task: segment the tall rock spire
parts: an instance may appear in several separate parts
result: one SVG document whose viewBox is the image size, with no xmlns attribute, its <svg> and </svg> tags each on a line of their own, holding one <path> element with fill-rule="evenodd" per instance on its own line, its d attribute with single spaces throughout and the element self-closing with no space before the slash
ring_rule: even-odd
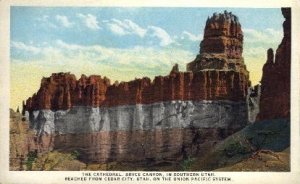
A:
<svg viewBox="0 0 300 184">
<path fill-rule="evenodd" d="M 195 72 L 203 70 L 213 69 L 216 70 L 231 70 L 242 73 L 248 77 L 248 72 L 244 63 L 244 60 L 242 56 L 243 48 L 243 33 L 237 16 L 233 15 L 232 13 L 225 10 L 224 13 L 214 13 L 212 17 L 208 17 L 205 28 L 204 33 L 204 37 L 200 45 L 200 49 L 199 53 L 193 62 L 188 63 L 187 70 Z"/>
<path fill-rule="evenodd" d="M 265 119 L 284 118 L 289 118 L 290 114 L 290 78 L 291 56 L 291 8 L 282 8 L 282 13 L 285 19 L 283 23 L 283 28 L 284 36 L 281 42 L 276 51 L 275 60 L 272 48 L 268 50 L 268 58 L 263 68 L 263 74 L 261 82 L 260 112 L 257 118 L 259 120 Z"/>
</svg>

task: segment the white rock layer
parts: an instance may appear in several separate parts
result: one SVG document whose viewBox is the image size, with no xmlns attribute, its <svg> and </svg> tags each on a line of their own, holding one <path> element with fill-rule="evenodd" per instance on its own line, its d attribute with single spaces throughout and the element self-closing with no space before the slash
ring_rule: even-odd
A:
<svg viewBox="0 0 300 184">
<path fill-rule="evenodd" d="M 104 131 L 119 131 L 159 129 L 182 128 L 194 127 L 197 128 L 240 128 L 246 125 L 248 121 L 247 114 L 247 106 L 245 102 L 219 101 L 202 101 L 198 102 L 188 101 L 170 101 L 168 102 L 160 102 L 146 105 L 142 104 L 117 106 L 113 107 L 105 107 L 95 108 L 83 106 L 78 106 L 74 107 L 69 110 L 57 110 L 59 111 L 43 110 L 35 111 L 31 113 L 26 112 L 27 117 L 30 120 L 31 128 L 35 129 L 39 135 L 57 133 L 61 134 L 74 133 L 84 133 Z"/>
</svg>

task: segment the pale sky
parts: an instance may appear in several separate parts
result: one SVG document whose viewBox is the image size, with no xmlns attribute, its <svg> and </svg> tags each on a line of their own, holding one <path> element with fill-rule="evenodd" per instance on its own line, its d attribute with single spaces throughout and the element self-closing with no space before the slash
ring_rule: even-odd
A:
<svg viewBox="0 0 300 184">
<path fill-rule="evenodd" d="M 276 50 L 283 36 L 282 25 L 284 19 L 279 9 L 227 8 L 122 8 L 110 7 L 94 8 L 86 7 L 82 8 L 78 7 L 74 8 L 66 7 L 59 8 L 55 7 L 50 8 L 40 7 L 11 7 L 11 68 L 11 107 L 15 109 L 25 100 L 39 89 L 41 78 L 50 76 L 54 72 L 72 72 L 79 78 L 81 74 L 95 74 L 109 77 L 113 83 L 114 80 L 127 81 L 146 76 L 152 78 L 158 75 L 167 75 L 174 64 L 178 63 L 181 71 L 186 71 L 186 64 L 194 59 L 199 51 L 199 44 L 203 37 L 203 31 L 207 17 L 216 12 L 221 13 L 225 10 L 229 11 L 238 16 L 244 33 L 244 50 L 243 54 L 247 67 L 250 72 L 250 79 L 254 85 L 260 82 L 262 67 L 266 60 L 266 54 L 268 47 Z"/>
</svg>

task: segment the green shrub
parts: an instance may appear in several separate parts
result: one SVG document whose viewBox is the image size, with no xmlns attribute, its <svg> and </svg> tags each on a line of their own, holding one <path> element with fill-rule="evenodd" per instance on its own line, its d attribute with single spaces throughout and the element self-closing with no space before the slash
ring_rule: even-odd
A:
<svg viewBox="0 0 300 184">
<path fill-rule="evenodd" d="M 73 159 L 79 159 L 80 155 L 80 152 L 76 150 L 75 150 L 71 152 L 71 155 Z"/>
<path fill-rule="evenodd" d="M 37 157 L 37 151 L 30 151 L 27 156 L 27 159 L 25 163 L 26 165 L 26 169 L 28 170 L 32 170 L 32 164 Z"/>
<path fill-rule="evenodd" d="M 189 156 L 184 160 L 183 160 L 181 164 L 179 165 L 181 165 L 181 169 L 184 171 L 185 171 L 189 170 L 192 165 L 192 162 L 195 160 L 193 159 Z"/>
<path fill-rule="evenodd" d="M 245 145 L 240 142 L 233 142 L 235 143 L 230 143 L 226 149 L 225 147 L 225 154 L 229 157 L 231 157 L 238 154 L 244 154 L 249 153 L 251 152 L 251 148 L 246 145 Z"/>
</svg>

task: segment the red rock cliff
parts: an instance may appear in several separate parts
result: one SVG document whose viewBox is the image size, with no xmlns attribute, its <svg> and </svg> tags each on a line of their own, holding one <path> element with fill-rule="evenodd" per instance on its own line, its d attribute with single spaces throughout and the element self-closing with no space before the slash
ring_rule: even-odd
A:
<svg viewBox="0 0 300 184">
<path fill-rule="evenodd" d="M 94 106 L 92 107 L 138 104 L 148 104 L 161 101 L 180 100 L 225 100 L 240 101 L 245 99 L 249 83 L 248 78 L 240 73 L 232 71 L 203 71 L 194 73 L 190 72 L 177 72 L 167 76 L 158 76 L 152 81 L 148 78 L 138 79 L 131 81 L 118 84 L 110 85 L 108 79 L 103 79 L 99 76 L 92 76 L 88 77 L 82 76 L 78 81 L 73 74 L 65 73 L 53 74 L 48 78 L 43 78 L 41 84 L 39 91 L 27 100 L 24 108 L 28 111 L 40 109 L 50 109 L 54 110 L 63 109 L 68 109 L 73 106 Z"/>
<path fill-rule="evenodd" d="M 268 119 L 281 118 L 290 118 L 290 78 L 291 56 L 291 8 L 282 8 L 282 13 L 285 19 L 283 26 L 284 36 L 281 42 L 276 51 L 275 60 L 274 59 L 274 54 L 272 49 L 269 49 L 267 55 L 267 61 L 263 68 L 263 74 L 261 82 L 260 112 L 256 120 Z"/>
<path fill-rule="evenodd" d="M 50 109 L 54 110 L 63 109 L 68 109 L 73 106 L 77 105 L 88 106 L 93 106 L 98 107 L 105 100 L 105 96 L 107 88 L 110 84 L 109 79 L 94 75 L 87 77 L 83 74 L 80 79 L 77 81 L 75 75 L 68 73 L 54 73 L 48 78 L 44 78 L 41 80 L 41 84 L 40 88 L 36 94 L 29 98 L 24 106 L 25 109 L 29 111 L 40 109 Z"/>
<path fill-rule="evenodd" d="M 244 99 L 246 95 L 248 84 L 248 79 L 239 73 L 231 71 L 205 71 L 196 73 L 188 72 L 182 72 L 174 73 L 168 76 L 156 76 L 153 82 L 148 78 L 139 79 L 128 82 L 123 82 L 118 85 L 113 85 L 108 88 L 104 104 L 108 106 L 135 104 L 148 104 L 161 101 L 180 100 L 192 100 L 196 101 L 203 100 L 226 100 L 239 101 Z"/>
</svg>

